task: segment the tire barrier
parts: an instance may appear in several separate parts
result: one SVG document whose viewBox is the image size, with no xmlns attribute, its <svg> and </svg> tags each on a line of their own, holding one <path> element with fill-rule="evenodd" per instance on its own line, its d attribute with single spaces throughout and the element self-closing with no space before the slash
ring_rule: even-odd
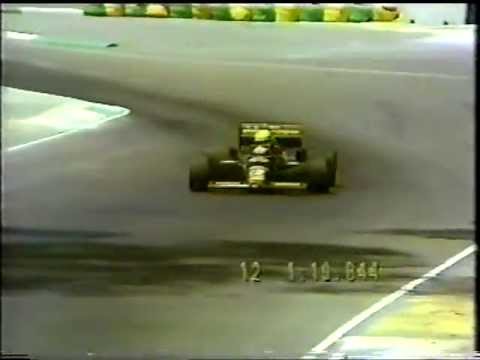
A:
<svg viewBox="0 0 480 360">
<path fill-rule="evenodd" d="M 124 11 L 125 16 L 136 17 L 142 17 L 147 16 L 147 5 L 145 4 L 125 4 Z"/>
<path fill-rule="evenodd" d="M 87 5 L 84 9 L 84 15 L 91 16 L 106 16 L 106 12 L 105 7 L 103 4 L 89 4 L 91 5 Z"/>
<path fill-rule="evenodd" d="M 251 9 L 248 5 L 242 4 L 233 4 L 230 8 L 230 13 L 233 20 L 238 21 L 251 21 L 252 17 L 252 13 Z"/>
<path fill-rule="evenodd" d="M 192 18 L 192 5 L 190 4 L 170 4 L 169 7 L 169 13 L 171 18 L 180 18 L 187 19 Z"/>
<path fill-rule="evenodd" d="M 251 20 L 257 22 L 274 22 L 276 19 L 276 14 L 274 6 L 271 4 L 261 4 L 255 5 L 255 4 L 251 6 L 252 16 Z"/>
<path fill-rule="evenodd" d="M 276 21 L 283 22 L 295 22 L 299 20 L 299 7 L 294 4 L 277 4 L 275 8 L 276 16 Z"/>
<path fill-rule="evenodd" d="M 372 21 L 374 16 L 373 17 L 374 11 L 373 6 L 367 5 L 351 5 L 348 9 L 348 21 L 351 22 L 365 22 Z"/>
<path fill-rule="evenodd" d="M 192 18 L 197 19 L 207 20 L 212 18 L 211 10 L 209 6 L 205 4 L 192 4 Z"/>
<path fill-rule="evenodd" d="M 105 12 L 106 16 L 124 16 L 124 8 L 123 4 L 120 4 L 115 3 L 111 4 L 104 4 Z"/>
<path fill-rule="evenodd" d="M 397 7 L 395 6 L 388 6 L 378 5 L 374 7 L 373 16 L 373 20 L 376 21 L 390 22 L 396 20 L 400 18 L 400 13 Z"/>
<path fill-rule="evenodd" d="M 146 7 L 146 16 L 153 17 L 165 18 L 169 16 L 169 13 L 167 7 L 161 4 L 148 4 Z"/>
<path fill-rule="evenodd" d="M 374 21 L 383 22 L 399 21 L 400 13 L 397 7 L 377 4 L 315 4 L 311 3 L 305 4 L 288 4 L 284 3 L 274 4 L 270 3 L 244 4 L 225 4 L 221 3 L 211 4 L 204 3 L 196 4 L 187 4 L 183 3 L 173 4 L 88 4 L 84 9 L 84 15 L 91 16 L 103 16 L 116 17 L 120 16 L 195 19 L 226 21 L 281 22 L 350 22 L 357 23 Z"/>
<path fill-rule="evenodd" d="M 334 4 L 334 5 L 327 6 L 324 11 L 324 21 L 327 22 L 347 22 L 349 17 L 348 14 L 348 7 Z"/>
<path fill-rule="evenodd" d="M 307 4 L 299 9 L 299 21 L 312 22 L 322 22 L 324 18 L 324 11 L 325 7 L 321 5 L 319 5 Z"/>
<path fill-rule="evenodd" d="M 230 6 L 227 4 L 211 4 L 210 7 L 211 9 L 212 19 L 217 20 L 224 21 L 228 21 L 232 20 L 232 19 L 230 11 Z"/>
</svg>

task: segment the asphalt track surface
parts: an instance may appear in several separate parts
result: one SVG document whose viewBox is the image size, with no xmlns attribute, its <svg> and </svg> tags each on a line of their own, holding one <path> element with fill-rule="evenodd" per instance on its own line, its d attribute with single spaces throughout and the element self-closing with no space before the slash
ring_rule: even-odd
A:
<svg viewBox="0 0 480 360">
<path fill-rule="evenodd" d="M 48 47 L 11 40 L 3 40 L 3 85 L 128 107 L 132 114 L 89 132 L 81 133 L 4 155 L 4 217 L 2 324 L 3 349 L 42 355 L 86 356 L 87 352 L 111 356 L 172 355 L 301 356 L 350 318 L 390 292 L 470 245 L 473 225 L 473 133 L 474 88 L 473 42 L 428 42 L 432 34 L 358 30 L 354 27 L 316 24 L 237 24 L 135 19 L 106 19 L 45 15 L 34 20 L 26 15 L 9 14 L 3 16 L 2 29 L 31 32 L 77 40 L 94 36 L 119 42 L 119 48 L 89 50 Z M 329 195 L 296 195 L 193 194 L 188 191 L 188 163 L 205 149 L 223 148 L 235 143 L 237 123 L 246 120 L 298 121 L 306 127 L 306 142 L 313 155 L 331 147 L 339 150 L 339 186 Z M 335 263 L 379 260 L 384 269 L 379 282 L 286 283 L 286 262 L 290 261 L 306 267 L 313 260 Z M 239 262 L 259 260 L 264 268 L 263 281 L 254 285 L 241 282 Z"/>
</svg>

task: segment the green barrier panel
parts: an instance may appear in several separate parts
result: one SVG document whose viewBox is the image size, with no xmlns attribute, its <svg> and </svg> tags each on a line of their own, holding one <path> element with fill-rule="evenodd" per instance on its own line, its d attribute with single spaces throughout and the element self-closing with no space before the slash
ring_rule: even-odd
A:
<svg viewBox="0 0 480 360">
<path fill-rule="evenodd" d="M 124 6 L 121 4 L 104 4 L 105 10 L 107 16 L 113 16 L 111 17 L 118 16 L 124 16 Z"/>
<path fill-rule="evenodd" d="M 374 9 L 374 15 L 373 17 L 374 21 L 387 21 L 387 22 L 396 20 L 400 17 L 400 13 L 397 7 L 395 6 L 376 6 Z"/>
<path fill-rule="evenodd" d="M 167 7 L 161 4 L 147 4 L 145 12 L 146 16 L 153 17 L 159 17 L 164 18 L 169 16 L 169 15 Z"/>
<path fill-rule="evenodd" d="M 267 6 L 252 6 L 251 9 L 251 21 L 266 22 L 271 22 L 275 21 L 276 17 L 275 9 L 273 6 L 269 6 L 265 5 Z"/>
<path fill-rule="evenodd" d="M 354 5 L 349 7 L 349 14 L 348 21 L 351 22 L 365 22 L 372 21 L 373 19 L 373 15 L 374 11 L 373 6 L 363 5 Z"/>
<path fill-rule="evenodd" d="M 84 9 L 84 15 L 91 16 L 106 16 L 106 11 L 105 7 L 101 4 L 93 4 L 91 5 L 87 5 Z"/>
<path fill-rule="evenodd" d="M 125 4 L 125 16 L 140 17 L 146 16 L 146 5 L 144 4 Z"/>
<path fill-rule="evenodd" d="M 228 5 L 212 5 L 210 8 L 212 16 L 212 19 L 216 20 L 227 21 L 231 21 L 232 19 L 230 12 L 230 9 Z"/>
<path fill-rule="evenodd" d="M 319 22 L 323 21 L 324 17 L 324 6 L 307 5 L 299 8 L 299 21 L 314 22 Z"/>
<path fill-rule="evenodd" d="M 348 8 L 344 6 L 327 6 L 324 10 L 324 15 L 323 20 L 326 22 L 346 22 L 348 19 Z"/>
<path fill-rule="evenodd" d="M 209 6 L 202 4 L 192 4 L 192 17 L 196 19 L 202 19 L 206 20 L 207 19 L 211 19 L 212 15 Z"/>
<path fill-rule="evenodd" d="M 291 6 L 287 7 L 287 6 L 278 5 L 275 7 L 276 17 L 276 21 L 285 22 L 294 22 L 299 20 L 299 9 L 296 7 Z"/>
<path fill-rule="evenodd" d="M 230 6 L 230 13 L 233 20 L 240 21 L 250 21 L 252 18 L 252 12 L 250 8 L 249 7 L 235 4 Z"/>
<path fill-rule="evenodd" d="M 170 6 L 169 4 L 169 9 L 170 17 L 175 18 L 192 18 L 192 8 L 191 4 L 171 4 Z"/>
</svg>

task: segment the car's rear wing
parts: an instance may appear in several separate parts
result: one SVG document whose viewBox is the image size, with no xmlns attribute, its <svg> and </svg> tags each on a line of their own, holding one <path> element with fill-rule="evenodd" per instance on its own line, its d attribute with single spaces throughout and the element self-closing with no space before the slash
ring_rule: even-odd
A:
<svg viewBox="0 0 480 360">
<path fill-rule="evenodd" d="M 303 129 L 301 125 L 290 123 L 291 124 L 283 123 L 241 123 L 239 126 L 239 143 L 241 146 L 253 143 L 254 135 L 258 130 L 267 129 L 271 131 L 273 137 L 277 139 L 281 145 L 288 147 L 301 147 L 302 145 Z"/>
<path fill-rule="evenodd" d="M 263 129 L 267 129 L 271 131 L 274 137 L 299 137 L 303 136 L 303 129 L 301 125 L 290 123 L 292 124 L 280 123 L 262 123 L 241 123 L 239 127 L 239 132 L 240 136 L 252 136 L 259 130 Z"/>
</svg>

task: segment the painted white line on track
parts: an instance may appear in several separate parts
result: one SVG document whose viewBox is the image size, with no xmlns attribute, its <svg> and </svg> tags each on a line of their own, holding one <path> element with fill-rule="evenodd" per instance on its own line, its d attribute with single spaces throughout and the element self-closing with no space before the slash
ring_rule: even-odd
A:
<svg viewBox="0 0 480 360">
<path fill-rule="evenodd" d="M 269 69 L 295 69 L 320 72 L 341 73 L 347 73 L 363 75 L 393 76 L 419 78 L 428 78 L 465 81 L 463 80 L 474 80 L 471 75 L 450 74 L 436 73 L 414 72 L 370 69 L 366 68 L 348 68 L 321 66 L 317 66 L 294 63 L 277 62 L 269 60 L 259 61 L 245 61 L 231 60 L 227 59 L 217 60 L 212 61 L 210 60 L 196 59 L 195 63 L 199 65 L 215 65 L 227 67 L 229 66 L 250 67 L 264 67 Z M 162 64 L 187 65 L 191 65 L 191 62 L 183 58 L 179 58 L 161 59 Z M 130 59 L 141 59 L 145 60 L 145 54 L 140 54 L 124 53 L 120 55 Z M 281 60 L 281 58 L 277 58 L 276 61 Z M 283 59 L 288 61 L 288 58 Z M 118 56 L 119 54 L 114 55 Z"/>
<path fill-rule="evenodd" d="M 82 9 L 70 8 L 62 8 L 60 7 L 56 8 L 52 8 L 30 7 L 19 7 L 18 9 L 23 13 L 48 13 L 69 14 L 75 14 L 79 15 L 84 13 Z"/>
<path fill-rule="evenodd" d="M 99 122 L 93 127 L 87 127 L 69 130 L 50 136 L 29 142 L 19 145 L 13 146 L 5 150 L 8 152 L 17 151 L 25 148 L 59 138 L 68 135 L 82 131 L 96 128 L 102 124 L 120 117 L 127 116 L 131 111 L 127 109 L 122 109 L 124 110 L 120 113 L 107 118 Z"/>
<path fill-rule="evenodd" d="M 347 73 L 363 75 L 394 76 L 402 77 L 421 78 L 428 78 L 463 81 L 466 80 L 474 80 L 471 75 L 450 74 L 436 73 L 414 72 L 386 70 L 380 70 L 364 68 L 346 68 L 322 66 L 316 66 L 294 63 L 276 62 L 267 60 L 263 61 L 242 61 L 225 59 L 213 61 L 198 59 L 194 62 L 199 65 L 215 65 L 227 67 L 229 66 L 250 67 L 264 67 L 269 69 L 295 69 L 319 72 L 342 73 Z M 162 64 L 191 65 L 191 62 L 180 57 L 173 59 L 171 58 L 167 60 L 162 59 Z M 141 59 L 145 60 L 145 55 L 131 54 L 123 53 L 122 56 L 132 59 Z M 276 61 L 280 60 L 277 57 Z"/>
<path fill-rule="evenodd" d="M 253 66 L 268 65 L 269 67 L 294 68 L 317 71 L 320 72 L 345 73 L 350 73 L 366 75 L 396 76 L 405 77 L 435 78 L 453 80 L 464 80 L 473 79 L 471 76 L 450 74 L 413 72 L 397 71 L 379 70 L 371 69 L 327 67 L 292 64 L 282 64 L 263 62 L 252 63 L 242 62 L 235 62 L 226 60 L 223 64 L 228 65 Z"/>
<path fill-rule="evenodd" d="M 5 36 L 7 39 L 20 40 L 28 40 L 28 41 L 36 39 L 40 36 L 39 35 L 32 33 L 19 32 L 13 31 L 8 31 L 8 30 L 4 32 Z"/>
<path fill-rule="evenodd" d="M 327 348 L 337 341 L 362 322 L 398 299 L 424 282 L 435 277 L 442 272 L 472 253 L 476 251 L 476 245 L 471 245 L 459 253 L 445 261 L 445 262 L 431 270 L 419 278 L 410 282 L 403 286 L 398 290 L 383 298 L 379 301 L 357 315 L 341 326 L 317 345 L 310 350 L 307 355 L 303 356 L 302 359 L 312 359 L 312 356 L 327 353 Z"/>
<path fill-rule="evenodd" d="M 463 80 L 470 79 L 472 78 L 468 76 L 448 74 L 432 73 L 409 72 L 397 71 L 371 70 L 373 69 L 361 69 L 339 68 L 315 67 L 318 71 L 333 72 L 356 73 L 362 74 L 377 75 L 385 75 L 411 77 L 424 77 L 450 79 Z"/>
<path fill-rule="evenodd" d="M 69 131 L 63 132 L 55 135 L 36 140 L 23 144 L 11 147 L 6 150 L 8 152 L 19 150 L 30 146 L 45 142 L 56 139 L 57 138 L 79 131 L 80 130 L 71 130 Z"/>
</svg>

